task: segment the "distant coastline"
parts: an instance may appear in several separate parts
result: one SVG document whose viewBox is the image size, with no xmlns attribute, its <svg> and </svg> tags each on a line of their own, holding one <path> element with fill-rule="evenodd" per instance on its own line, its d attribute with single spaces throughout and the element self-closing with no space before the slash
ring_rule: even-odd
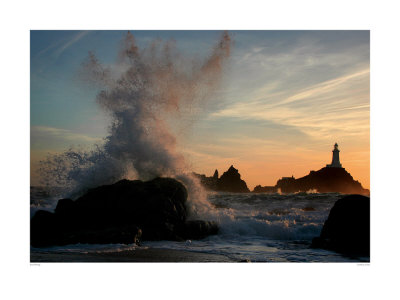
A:
<svg viewBox="0 0 400 300">
<path fill-rule="evenodd" d="M 359 194 L 369 196 L 370 191 L 362 187 L 361 183 L 353 178 L 350 173 L 345 170 L 340 162 L 339 155 L 340 151 L 336 142 L 332 151 L 332 162 L 324 167 L 317 171 L 312 170 L 309 174 L 297 179 L 293 176 L 289 177 L 283 177 L 278 180 L 275 186 L 264 186 L 258 185 L 253 189 L 252 193 L 284 193 L 307 192 L 311 191 L 315 192 L 326 193 L 333 192 L 347 194 Z M 232 166 L 219 178 L 218 175 L 218 170 L 215 170 L 214 175 L 209 177 L 203 174 L 192 173 L 200 180 L 201 184 L 207 189 L 212 191 L 231 192 L 250 192 L 245 181 L 241 179 L 240 172 Z"/>
<path fill-rule="evenodd" d="M 278 180 L 275 186 L 265 186 L 257 185 L 251 192 L 254 193 L 284 193 L 307 192 L 311 191 L 323 193 L 332 192 L 347 194 L 354 194 L 369 195 L 370 191 L 362 187 L 361 183 L 353 178 L 344 168 L 333 168 L 325 167 L 317 171 L 310 171 L 309 174 L 297 179 L 292 176 L 290 177 L 283 177 Z M 207 190 L 223 192 L 234 192 L 245 193 L 250 191 L 247 187 L 246 182 L 240 178 L 240 174 L 238 171 L 239 177 L 235 177 L 233 176 L 229 178 L 229 184 L 222 185 L 219 178 L 213 176 L 207 177 L 206 175 L 194 173 L 195 176 L 199 178 L 201 183 Z M 231 166 L 230 169 L 238 170 Z M 224 173 L 231 174 L 228 169 L 228 171 Z"/>
</svg>

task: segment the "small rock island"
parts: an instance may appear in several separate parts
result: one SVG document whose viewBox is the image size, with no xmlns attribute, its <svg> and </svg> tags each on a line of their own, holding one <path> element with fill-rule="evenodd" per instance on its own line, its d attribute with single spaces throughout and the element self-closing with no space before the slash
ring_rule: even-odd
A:
<svg viewBox="0 0 400 300">
<path fill-rule="evenodd" d="M 226 192 L 241 193 L 245 193 L 250 192 L 245 181 L 241 179 L 241 176 L 237 169 L 232 166 L 225 172 L 223 174 L 219 179 L 218 176 L 218 170 L 215 170 L 213 177 L 208 177 L 202 174 L 192 173 L 199 178 L 202 184 L 206 189 L 215 191 Z"/>
<path fill-rule="evenodd" d="M 347 172 L 340 162 L 338 144 L 335 143 L 332 156 L 332 162 L 324 167 L 317 171 L 312 171 L 307 175 L 297 179 L 293 177 L 283 177 L 277 181 L 276 186 L 265 186 L 257 185 L 252 192 L 257 193 L 275 193 L 280 192 L 285 193 L 306 192 L 311 190 L 315 190 L 321 193 L 334 192 L 346 194 L 354 194 L 369 195 L 369 190 L 362 187 L 361 183 L 353 179 L 350 173 Z M 212 191 L 235 192 L 249 192 L 246 182 L 242 180 L 238 170 L 231 166 L 219 179 L 217 169 L 212 177 L 193 173 L 198 177 L 205 188 Z"/>
<path fill-rule="evenodd" d="M 340 162 L 339 153 L 340 151 L 336 142 L 332 151 L 332 162 L 325 167 L 317 171 L 312 171 L 306 176 L 296 179 L 293 177 L 284 177 L 278 180 L 276 185 L 273 187 L 265 187 L 257 186 L 254 190 L 254 192 L 275 192 L 280 191 L 284 193 L 305 192 L 312 190 L 316 190 L 321 193 L 336 192 L 346 194 L 356 194 L 369 195 L 369 190 L 363 188 L 360 182 L 354 180 L 352 176 L 342 166 Z"/>
</svg>

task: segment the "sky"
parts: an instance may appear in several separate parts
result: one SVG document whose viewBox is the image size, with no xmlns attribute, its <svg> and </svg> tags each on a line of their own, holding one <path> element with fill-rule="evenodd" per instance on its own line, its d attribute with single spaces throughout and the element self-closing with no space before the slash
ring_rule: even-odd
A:
<svg viewBox="0 0 400 300">
<path fill-rule="evenodd" d="M 257 185 L 274 185 L 278 179 L 285 176 L 303 177 L 313 170 L 318 170 L 331 162 L 334 142 L 339 144 L 341 163 L 348 172 L 366 188 L 370 187 L 370 38 L 369 31 L 229 31 L 233 42 L 230 58 L 224 71 L 222 83 L 205 109 L 184 132 L 177 132 L 178 146 L 194 171 L 211 176 L 216 168 L 221 174 L 234 164 L 251 190 Z M 63 152 L 72 146 L 88 147 L 101 142 L 107 134 L 109 119 L 94 101 L 98 91 L 82 83 L 78 75 L 82 61 L 86 58 L 88 51 L 94 51 L 99 59 L 106 64 L 113 64 L 117 55 L 118 45 L 128 31 L 31 31 L 31 185 L 38 182 L 38 162 L 46 157 L 47 153 Z M 203 58 L 208 56 L 221 35 L 221 31 L 131 31 L 141 48 L 155 39 L 174 40 L 178 48 L 185 56 Z"/>
</svg>

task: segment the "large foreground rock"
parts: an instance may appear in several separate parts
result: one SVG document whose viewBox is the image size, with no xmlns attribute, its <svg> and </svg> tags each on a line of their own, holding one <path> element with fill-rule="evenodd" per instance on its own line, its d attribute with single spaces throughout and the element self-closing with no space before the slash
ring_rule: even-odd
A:
<svg viewBox="0 0 400 300">
<path fill-rule="evenodd" d="M 43 211 L 38 211 L 31 220 L 31 245 L 35 247 L 81 243 L 132 243 L 137 242 L 141 239 L 146 240 L 180 240 L 202 238 L 210 234 L 216 234 L 218 230 L 216 223 L 201 221 L 187 221 L 188 213 L 186 206 L 187 194 L 186 188 L 178 181 L 168 178 L 157 178 L 149 182 L 123 180 L 111 185 L 102 186 L 90 190 L 83 196 L 74 201 L 70 199 L 60 199 L 54 213 Z"/>
<path fill-rule="evenodd" d="M 325 222 L 319 238 L 313 238 L 312 247 L 333 250 L 341 253 L 355 255 L 366 256 L 370 256 L 370 199 L 371 198 L 359 195 L 351 195 L 341 198 L 336 202 L 331 210 L 328 218 Z"/>
</svg>

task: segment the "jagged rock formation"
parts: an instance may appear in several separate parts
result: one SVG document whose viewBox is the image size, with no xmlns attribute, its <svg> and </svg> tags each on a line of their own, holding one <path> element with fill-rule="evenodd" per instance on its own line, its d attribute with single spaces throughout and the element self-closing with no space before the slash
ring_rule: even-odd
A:
<svg viewBox="0 0 400 300">
<path fill-rule="evenodd" d="M 370 199 L 371 198 L 359 195 L 350 195 L 338 200 L 334 205 L 329 214 L 328 218 L 325 222 L 321 232 L 320 237 L 314 238 L 312 242 L 312 247 L 317 248 L 322 248 L 352 255 L 369 256 L 370 254 Z"/>
<path fill-rule="evenodd" d="M 200 181 L 201 185 L 208 190 L 213 191 L 217 191 L 217 186 L 218 178 L 210 177 L 205 176 L 207 175 L 202 174 L 198 174 L 194 172 L 192 174 L 197 177 Z"/>
<path fill-rule="evenodd" d="M 360 182 L 354 180 L 352 176 L 343 168 L 334 168 L 326 167 L 316 171 L 312 171 L 307 175 L 298 179 L 291 177 L 285 177 L 277 181 L 276 187 L 284 193 L 288 193 L 301 191 L 305 192 L 314 189 L 321 193 L 332 192 L 337 192 L 347 194 L 358 194 L 369 195 L 369 190 L 363 188 Z"/>
<path fill-rule="evenodd" d="M 206 189 L 214 191 L 229 192 L 250 192 L 245 181 L 241 179 L 241 176 L 237 169 L 232 166 L 218 179 L 218 170 L 215 170 L 213 177 L 208 177 L 202 174 L 198 174 L 192 173 L 199 178 L 201 183 Z"/>
<path fill-rule="evenodd" d="M 315 190 L 321 193 L 331 192 L 335 192 L 347 194 L 356 194 L 369 195 L 369 190 L 363 188 L 360 182 L 354 180 L 352 176 L 343 168 L 326 167 L 316 171 L 312 171 L 307 175 L 297 179 L 293 177 L 283 177 L 277 181 L 276 186 L 256 186 L 252 192 L 257 193 L 275 193 L 279 191 L 285 193 L 306 192 L 311 190 Z"/>
<path fill-rule="evenodd" d="M 213 178 L 214 180 L 218 180 L 219 176 L 219 175 L 217 168 L 214 173 Z"/>
<path fill-rule="evenodd" d="M 238 170 L 233 167 L 233 165 L 225 172 L 224 172 L 217 182 L 217 187 L 218 191 L 231 192 L 250 192 L 245 181 L 241 180 L 241 176 L 238 171 Z"/>
<path fill-rule="evenodd" d="M 292 176 L 290 177 L 284 177 L 278 180 L 276 186 L 265 186 L 257 185 L 252 192 L 257 193 L 275 193 L 279 191 L 283 193 L 306 192 L 312 190 L 322 193 L 331 192 L 336 192 L 346 194 L 356 194 L 369 195 L 369 190 L 363 188 L 360 182 L 354 180 L 352 176 L 343 168 L 331 167 L 325 167 L 317 171 L 312 171 L 307 175 L 297 179 Z M 208 177 L 202 174 L 192 173 L 199 178 L 202 184 L 206 189 L 214 191 L 233 192 L 249 192 L 246 182 L 242 180 L 238 170 L 231 166 L 219 179 L 217 169 L 212 177 Z"/>
<path fill-rule="evenodd" d="M 188 213 L 186 206 L 187 194 L 186 188 L 179 182 L 170 178 L 157 178 L 148 182 L 123 180 L 111 185 L 105 185 L 90 190 L 84 195 L 76 200 L 66 199 L 59 200 L 54 213 L 46 211 L 38 211 L 31 220 L 31 245 L 35 247 L 81 243 L 134 243 L 141 239 L 146 240 L 179 240 L 203 238 L 208 235 L 217 233 L 218 229 L 216 223 L 203 221 L 187 221 Z"/>
</svg>

